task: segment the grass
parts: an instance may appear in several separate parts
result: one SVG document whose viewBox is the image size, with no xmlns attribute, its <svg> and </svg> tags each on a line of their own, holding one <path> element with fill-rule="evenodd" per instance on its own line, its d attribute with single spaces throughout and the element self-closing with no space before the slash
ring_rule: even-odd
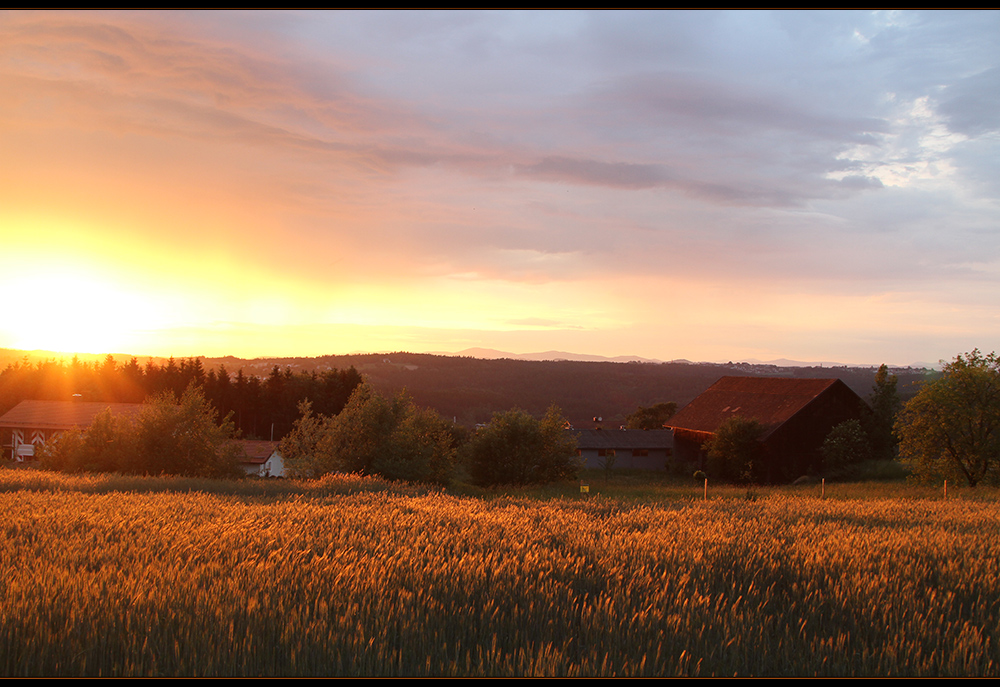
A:
<svg viewBox="0 0 1000 687">
<path fill-rule="evenodd" d="M 479 495 L 453 494 L 344 475 L 315 482 L 227 482 L 0 470 L 0 576 L 0 673 L 7 676 L 482 675 L 775 675 L 997 675 L 1000 664 L 1000 510 L 995 489 L 950 489 L 948 501 L 935 489 L 904 484 L 827 484 L 827 499 L 818 499 L 819 485 L 760 489 L 757 500 L 747 501 L 745 488 L 711 486 L 707 502 L 696 484 L 629 475 L 590 479 L 591 494 L 581 496 L 578 484 Z"/>
</svg>

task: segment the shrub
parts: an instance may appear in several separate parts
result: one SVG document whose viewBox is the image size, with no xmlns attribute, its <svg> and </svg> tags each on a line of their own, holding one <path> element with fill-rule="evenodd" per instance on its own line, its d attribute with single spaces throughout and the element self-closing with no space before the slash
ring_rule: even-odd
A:
<svg viewBox="0 0 1000 687">
<path fill-rule="evenodd" d="M 558 407 L 552 405 L 542 420 L 538 420 L 523 410 L 515 409 L 494 415 L 489 425 L 477 432 L 470 442 L 470 472 L 475 483 L 483 487 L 503 484 L 522 485 L 544 483 L 577 477 L 581 465 L 576 456 L 576 438 L 564 430 L 566 423 Z"/>
<path fill-rule="evenodd" d="M 715 477 L 732 482 L 749 482 L 757 478 L 757 473 L 760 469 L 759 465 L 760 447 L 758 440 L 764 429 L 759 421 L 739 416 L 734 416 L 729 418 L 720 425 L 715 434 L 704 446 L 707 451 L 709 472 Z M 755 461 L 758 465 L 755 472 Z"/>
<path fill-rule="evenodd" d="M 355 389 L 345 407 L 338 415 L 330 417 L 314 416 L 308 403 L 299 404 L 302 416 L 282 442 L 280 449 L 294 475 L 317 477 L 334 471 L 379 476 L 386 479 L 445 484 L 450 480 L 456 456 L 452 432 L 448 424 L 432 410 L 418 408 L 405 391 L 386 399 L 367 384 L 362 384 Z"/>
<path fill-rule="evenodd" d="M 205 398 L 200 388 L 191 386 L 182 394 L 179 404 L 170 392 L 146 400 L 138 417 L 113 416 L 109 410 L 99 414 L 88 429 L 62 433 L 44 447 L 40 457 L 43 467 L 66 472 L 111 471 L 134 474 L 162 474 L 207 477 L 235 476 L 240 474 L 238 460 L 241 449 L 233 440 L 236 431 L 228 417 L 220 421 L 214 408 Z"/>
<path fill-rule="evenodd" d="M 831 429 L 821 448 L 825 470 L 838 470 L 848 465 L 868 460 L 873 456 L 869 438 L 858 420 L 852 419 L 840 423 Z"/>
<path fill-rule="evenodd" d="M 182 395 L 179 403 L 174 402 L 174 394 L 167 392 L 155 397 L 145 404 L 135 424 L 135 449 L 124 455 L 133 457 L 132 465 L 126 465 L 123 471 L 150 474 L 167 474 L 210 477 L 235 476 L 241 474 L 238 464 L 241 447 L 233 441 L 236 433 L 234 425 L 229 417 L 219 420 L 217 411 L 204 396 L 200 388 L 191 386 Z"/>
</svg>

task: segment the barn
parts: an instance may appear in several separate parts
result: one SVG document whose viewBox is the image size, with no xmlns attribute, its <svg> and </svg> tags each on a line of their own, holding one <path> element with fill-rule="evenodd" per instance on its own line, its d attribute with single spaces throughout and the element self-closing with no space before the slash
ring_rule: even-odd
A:
<svg viewBox="0 0 1000 687">
<path fill-rule="evenodd" d="M 681 410 L 664 425 L 673 431 L 675 456 L 678 461 L 705 469 L 704 444 L 728 418 L 735 416 L 758 420 L 765 428 L 760 438 L 762 468 L 761 473 L 767 482 L 790 481 L 800 476 L 818 472 L 822 466 L 820 449 L 831 428 L 849 419 L 861 420 L 870 410 L 865 402 L 840 379 L 736 377 L 726 375 Z"/>
</svg>

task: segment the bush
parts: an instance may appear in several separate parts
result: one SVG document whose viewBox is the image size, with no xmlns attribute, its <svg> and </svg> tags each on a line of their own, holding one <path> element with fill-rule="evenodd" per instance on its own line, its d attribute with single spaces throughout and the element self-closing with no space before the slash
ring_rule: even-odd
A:
<svg viewBox="0 0 1000 687">
<path fill-rule="evenodd" d="M 235 429 L 228 417 L 219 422 L 217 413 L 198 387 L 189 387 L 178 403 L 170 392 L 148 399 L 137 417 L 114 416 L 108 411 L 99 414 L 88 429 L 62 433 L 43 448 L 40 456 L 43 467 L 68 472 L 113 471 L 131 474 L 162 474 L 208 477 L 235 476 L 241 474 L 238 463 L 241 448 L 233 442 Z"/>
<path fill-rule="evenodd" d="M 855 419 L 851 419 L 840 423 L 831 429 L 821 448 L 825 470 L 839 470 L 849 465 L 868 460 L 873 456 L 869 438 L 862 427 L 861 422 Z"/>
<path fill-rule="evenodd" d="M 764 429 L 759 421 L 739 416 L 734 416 L 729 418 L 720 425 L 715 434 L 704 446 L 707 451 L 709 472 L 716 478 L 732 482 L 750 482 L 757 479 L 757 474 L 760 470 L 760 445 L 758 440 Z M 755 471 L 755 462 L 758 464 Z"/>
<path fill-rule="evenodd" d="M 217 412 L 199 388 L 191 386 L 183 393 L 179 403 L 174 402 L 174 395 L 168 391 L 146 403 L 136 422 L 135 450 L 131 454 L 136 461 L 125 472 L 213 477 L 237 476 L 241 473 L 238 463 L 242 448 L 234 440 L 236 431 L 229 416 L 219 421 Z"/>
<path fill-rule="evenodd" d="M 477 432 L 469 444 L 470 458 L 470 472 L 474 483 L 484 487 L 504 484 L 521 485 L 547 483 L 564 479 L 576 478 L 580 469 L 580 462 L 576 456 L 576 438 L 564 430 L 566 422 L 558 408 L 552 405 L 541 422 L 522 410 L 515 409 L 494 415 L 489 425 Z"/>
<path fill-rule="evenodd" d="M 641 406 L 634 412 L 626 416 L 626 427 L 630 429 L 642 429 L 647 430 L 662 429 L 664 424 L 676 413 L 678 403 L 672 402 L 658 403 L 648 408 Z"/>
<path fill-rule="evenodd" d="M 299 405 L 302 416 L 282 442 L 280 449 L 293 473 L 304 477 L 316 477 L 333 472 L 340 472 L 379 476 L 385 479 L 445 484 L 450 481 L 456 456 L 450 425 L 431 410 L 417 408 L 408 394 L 402 392 L 387 400 L 366 383 L 355 389 L 345 407 L 338 415 L 330 417 L 314 416 L 307 402 Z"/>
</svg>

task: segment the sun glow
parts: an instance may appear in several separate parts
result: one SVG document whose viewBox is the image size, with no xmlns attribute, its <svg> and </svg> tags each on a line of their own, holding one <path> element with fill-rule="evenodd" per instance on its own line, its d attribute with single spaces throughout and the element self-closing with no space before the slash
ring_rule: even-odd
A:
<svg viewBox="0 0 1000 687">
<path fill-rule="evenodd" d="M 66 266 L 50 267 L 45 270 L 10 274 L 4 279 L 4 292 L 17 295 L 8 305 L 6 327 L 8 340 L 5 345 L 22 349 L 40 349 L 64 352 L 103 352 L 127 350 L 136 343 L 135 330 L 154 326 L 152 311 L 141 295 L 118 284 L 112 279 L 78 267 Z"/>
</svg>

